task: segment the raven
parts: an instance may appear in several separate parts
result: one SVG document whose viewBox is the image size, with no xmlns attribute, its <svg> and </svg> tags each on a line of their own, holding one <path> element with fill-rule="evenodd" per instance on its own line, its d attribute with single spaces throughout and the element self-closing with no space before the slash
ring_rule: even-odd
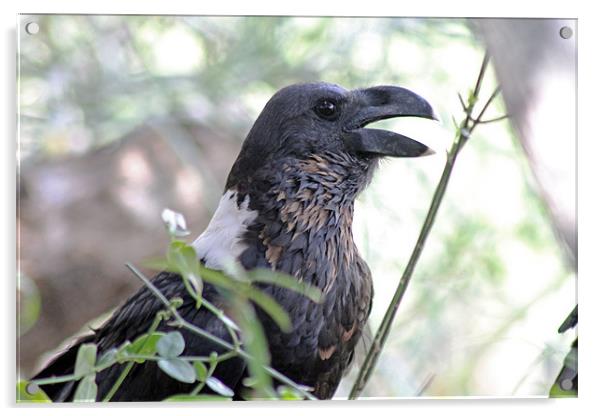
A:
<svg viewBox="0 0 602 416">
<path fill-rule="evenodd" d="M 350 361 L 371 309 L 373 291 L 370 270 L 359 254 L 353 240 L 352 223 L 355 198 L 368 184 L 380 159 L 387 156 L 416 157 L 434 153 L 427 146 L 408 137 L 387 130 L 364 128 L 370 123 L 388 118 L 409 116 L 436 119 L 431 105 L 423 98 L 407 89 L 394 86 L 380 86 L 349 91 L 337 85 L 322 82 L 291 85 L 280 90 L 270 99 L 249 132 L 227 179 L 224 193 L 207 229 L 192 243 L 200 261 L 210 268 L 221 269 L 233 258 L 246 269 L 266 268 L 289 274 L 320 289 L 324 300 L 318 304 L 295 292 L 271 285 L 262 285 L 260 289 L 275 299 L 289 314 L 293 330 L 284 333 L 259 307 L 257 313 L 268 339 L 271 366 L 296 382 L 310 387 L 318 399 L 332 398 Z M 118 308 L 107 322 L 56 358 L 33 379 L 72 374 L 78 346 L 86 342 L 96 343 L 99 354 L 144 334 L 163 304 L 144 286 Z M 113 397 L 113 401 L 158 401 L 175 394 L 188 393 L 194 386 L 173 379 L 161 371 L 155 363 L 147 361 L 134 367 Z M 196 308 L 179 275 L 164 271 L 153 278 L 154 285 L 168 298 L 179 296 L 185 301 L 178 311 L 186 320 L 229 342 L 231 338 L 224 324 L 204 308 Z M 245 362 L 238 357 L 219 364 L 214 375 L 238 394 L 246 373 Z M 185 355 L 207 355 L 214 351 L 221 352 L 220 347 L 182 329 L 186 345 Z M 104 397 L 122 372 L 123 366 L 115 365 L 97 374 L 98 400 Z M 67 401 L 73 398 L 75 382 L 41 386 L 54 401 Z M 219 305 L 219 292 L 213 285 L 204 284 L 203 297 Z"/>
</svg>

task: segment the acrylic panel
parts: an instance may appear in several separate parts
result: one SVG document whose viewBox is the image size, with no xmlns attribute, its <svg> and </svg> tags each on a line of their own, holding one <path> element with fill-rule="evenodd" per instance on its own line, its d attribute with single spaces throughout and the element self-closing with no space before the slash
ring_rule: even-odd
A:
<svg viewBox="0 0 602 416">
<path fill-rule="evenodd" d="M 576 199 L 576 19 L 515 19 L 70 15 L 20 15 L 18 30 L 18 152 L 17 401 L 34 401 L 312 399 L 447 397 L 568 397 L 577 396 Z"/>
</svg>

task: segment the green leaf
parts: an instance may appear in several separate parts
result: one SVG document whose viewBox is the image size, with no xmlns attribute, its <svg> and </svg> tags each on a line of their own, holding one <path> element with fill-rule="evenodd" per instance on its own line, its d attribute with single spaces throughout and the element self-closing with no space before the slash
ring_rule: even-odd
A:
<svg viewBox="0 0 602 416">
<path fill-rule="evenodd" d="M 207 379 L 208 371 L 204 363 L 200 361 L 195 361 L 193 364 L 196 374 L 196 380 L 203 382 Z"/>
<path fill-rule="evenodd" d="M 291 322 L 287 312 L 283 309 L 281 305 L 270 296 L 258 289 L 249 286 L 244 293 L 247 297 L 255 302 L 259 306 L 277 323 L 281 330 L 288 332 L 291 328 Z"/>
<path fill-rule="evenodd" d="M 24 380 L 19 380 L 16 386 L 17 398 L 17 402 L 27 402 L 46 403 L 50 403 L 52 402 L 42 389 L 34 383 Z"/>
<path fill-rule="evenodd" d="M 75 366 L 74 375 L 77 377 L 82 377 L 94 372 L 94 368 L 96 360 L 97 346 L 92 343 L 85 343 L 80 346 L 78 350 Z"/>
<path fill-rule="evenodd" d="M 260 268 L 246 272 L 252 281 L 264 283 L 270 283 L 302 294 L 317 303 L 321 302 L 323 294 L 321 290 L 317 287 L 299 280 L 287 274 L 276 272 L 264 268 Z"/>
<path fill-rule="evenodd" d="M 198 275 L 200 263 L 193 247 L 186 244 L 180 241 L 173 241 L 170 245 L 167 254 L 167 260 L 169 265 L 176 268 L 183 276 L 187 276 L 191 274 Z"/>
<path fill-rule="evenodd" d="M 165 358 L 158 361 L 158 366 L 167 374 L 171 377 L 179 381 L 186 383 L 191 383 L 195 382 L 196 378 L 196 372 L 194 367 L 188 362 L 179 358 Z"/>
<path fill-rule="evenodd" d="M 34 280 L 27 275 L 19 272 L 18 285 L 19 298 L 18 309 L 18 337 L 23 336 L 26 332 L 30 330 L 37 321 L 40 315 L 41 305 L 41 297 L 37 286 Z"/>
<path fill-rule="evenodd" d="M 125 353 L 129 355 L 154 355 L 157 351 L 157 345 L 159 342 L 166 334 L 162 332 L 155 332 L 151 334 L 145 334 L 139 337 L 132 343 L 125 348 Z M 137 359 L 136 362 L 141 363 L 145 361 L 142 359 Z"/>
<path fill-rule="evenodd" d="M 127 349 L 131 344 L 130 340 L 125 340 L 117 349 L 116 358 L 118 363 L 122 363 L 125 357 L 126 359 L 127 357 Z"/>
<path fill-rule="evenodd" d="M 255 378 L 251 377 L 244 377 L 242 381 L 242 385 L 246 387 L 252 388 L 256 386 L 257 386 L 258 382 Z"/>
<path fill-rule="evenodd" d="M 218 395 L 202 394 L 197 395 L 177 394 L 179 395 L 174 395 L 167 398 L 163 401 L 174 402 L 180 402 L 201 401 L 231 401 L 232 399 L 231 397 L 227 397 Z"/>
<path fill-rule="evenodd" d="M 247 382 L 251 381 L 254 395 L 261 398 L 268 398 L 276 396 L 273 390 L 271 377 L 266 371 L 264 366 L 269 365 L 269 347 L 261 324 L 257 318 L 253 306 L 248 302 L 241 299 L 237 302 L 233 303 L 234 311 L 236 317 L 242 329 L 243 341 L 246 350 L 251 357 L 246 359 L 251 378 Z"/>
<path fill-rule="evenodd" d="M 199 271 L 200 263 L 197 257 L 196 252 L 193 247 L 186 244 L 180 241 L 172 241 L 169 247 L 167 255 L 168 264 L 170 268 L 175 268 L 177 272 L 181 275 L 184 283 L 188 292 L 196 301 L 196 307 L 199 308 L 202 303 L 202 294 L 203 286 L 202 281 L 199 276 Z"/>
<path fill-rule="evenodd" d="M 180 332 L 176 331 L 172 331 L 164 335 L 160 338 L 156 344 L 156 350 L 161 357 L 169 358 L 173 358 L 177 357 L 183 353 L 185 346 L 185 342 L 183 337 Z"/>
<path fill-rule="evenodd" d="M 237 286 L 236 285 L 237 282 L 232 278 L 220 271 L 210 269 L 204 266 L 199 263 L 199 273 L 203 279 L 205 281 L 220 287 L 231 290 L 235 290 Z"/>
<path fill-rule="evenodd" d="M 117 348 L 111 348 L 101 355 L 96 364 L 96 367 L 103 367 L 108 366 L 112 364 L 116 361 L 118 352 Z"/>
<path fill-rule="evenodd" d="M 83 378 L 79 383 L 75 393 L 73 401 L 76 402 L 95 402 L 97 393 L 97 386 L 95 380 L 95 374 L 91 374 Z"/>
<path fill-rule="evenodd" d="M 280 399 L 289 401 L 294 400 L 303 400 L 303 396 L 296 390 L 288 386 L 283 385 L 278 388 L 278 394 Z"/>
<path fill-rule="evenodd" d="M 152 270 L 159 271 L 167 270 L 168 271 L 172 271 L 174 270 L 169 270 L 169 263 L 165 258 L 161 257 L 152 257 L 154 258 L 149 258 L 142 261 L 141 264 L 145 267 Z"/>
<path fill-rule="evenodd" d="M 206 381 L 206 385 L 212 390 L 222 396 L 232 397 L 235 393 L 227 386 L 218 379 L 214 377 L 208 377 Z"/>
<path fill-rule="evenodd" d="M 219 362 L 218 361 L 218 353 L 215 351 L 213 351 L 209 356 L 209 362 L 211 367 L 214 368 L 216 367 Z"/>
</svg>

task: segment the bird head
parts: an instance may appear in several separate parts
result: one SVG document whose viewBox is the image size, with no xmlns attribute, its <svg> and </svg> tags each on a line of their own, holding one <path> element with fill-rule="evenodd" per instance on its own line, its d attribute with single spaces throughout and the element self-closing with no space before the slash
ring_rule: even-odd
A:
<svg viewBox="0 0 602 416">
<path fill-rule="evenodd" d="M 417 157 L 434 153 L 429 147 L 409 137 L 387 130 L 365 128 L 368 124 L 381 120 L 397 117 L 416 117 L 436 119 L 433 109 L 424 98 L 405 88 L 393 86 L 379 86 L 365 89 L 347 90 L 335 84 L 323 83 L 308 83 L 288 86 L 278 91 L 268 102 L 250 131 L 229 176 L 226 188 L 230 189 L 243 181 L 251 181 L 263 168 L 278 169 L 278 162 L 286 159 L 301 160 L 316 156 L 329 155 L 344 157 L 351 169 L 358 167 L 368 176 L 380 158 L 387 157 Z"/>
<path fill-rule="evenodd" d="M 311 283 L 328 291 L 341 267 L 352 268 L 352 260 L 356 258 L 351 229 L 355 198 L 369 183 L 375 167 L 383 157 L 417 157 L 432 153 L 428 146 L 395 132 L 365 127 L 370 123 L 394 117 L 419 117 L 435 119 L 433 109 L 425 99 L 407 89 L 393 86 L 381 86 L 350 91 L 334 84 L 312 83 L 291 85 L 278 91 L 267 103 L 248 134 L 228 177 L 224 194 L 207 230 L 193 242 L 198 255 L 208 267 L 221 268 L 225 258 L 239 259 L 245 268 L 270 267 L 283 272 L 313 279 Z M 334 255 L 341 246 L 341 256 Z"/>
</svg>

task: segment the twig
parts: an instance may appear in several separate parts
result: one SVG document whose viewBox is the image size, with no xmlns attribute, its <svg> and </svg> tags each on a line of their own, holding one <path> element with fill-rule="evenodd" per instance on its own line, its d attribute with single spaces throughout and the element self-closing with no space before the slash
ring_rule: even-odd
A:
<svg viewBox="0 0 602 416">
<path fill-rule="evenodd" d="M 71 381 L 75 381 L 84 377 L 82 376 L 75 376 L 73 373 L 68 375 L 60 376 L 55 376 L 39 379 L 32 380 L 31 383 L 39 386 L 43 385 L 63 383 Z"/>
<path fill-rule="evenodd" d="M 123 370 L 118 378 L 111 388 L 102 401 L 106 402 L 110 401 L 121 385 L 135 364 L 135 361 L 130 361 Z M 146 334 L 149 336 L 155 332 L 163 318 L 163 314 L 159 313 L 155 317 L 153 321 Z M 147 337 L 137 350 L 136 352 L 140 352 L 144 348 L 147 343 L 149 338 Z"/>
<path fill-rule="evenodd" d="M 467 109 L 467 107 L 464 101 L 464 100 L 459 92 L 457 94 L 462 107 L 463 111 L 466 111 Z"/>
<path fill-rule="evenodd" d="M 72 373 L 64 376 L 54 376 L 32 380 L 31 383 L 39 386 L 43 385 L 63 383 L 71 381 L 77 381 L 83 378 L 83 375 L 76 375 Z M 218 363 L 237 356 L 237 354 L 232 351 L 228 351 L 213 358 L 209 356 L 179 356 L 180 359 L 191 362 L 205 362 L 210 363 L 214 361 L 218 362 Z M 122 363 L 128 363 L 132 361 L 137 361 L 141 360 L 148 361 L 158 361 L 164 358 L 159 356 L 143 354 L 129 354 L 125 357 L 120 357 L 119 362 Z M 110 367 L 116 363 L 112 361 L 102 366 L 96 367 L 94 371 L 97 373 L 102 371 Z"/>
<path fill-rule="evenodd" d="M 211 377 L 213 374 L 218 364 L 224 360 L 219 360 L 215 359 L 210 362 L 210 366 L 208 370 L 207 371 L 206 377 L 201 381 L 195 387 L 189 394 L 193 396 L 199 394 L 205 386 L 207 378 Z M 229 352 L 234 356 L 235 355 L 233 352 Z"/>
<path fill-rule="evenodd" d="M 488 124 L 496 122 L 501 121 L 510 117 L 509 113 L 501 116 L 486 120 L 481 120 L 480 119 L 479 124 Z M 477 120 L 471 120 L 474 122 Z"/>
<path fill-rule="evenodd" d="M 163 294 L 160 290 L 155 287 L 147 278 L 130 263 L 126 263 L 126 267 L 133 272 L 136 277 L 141 280 L 144 284 L 166 307 L 176 321 L 177 325 L 190 331 L 234 353 L 238 356 L 247 360 L 253 359 L 252 356 L 240 348 L 190 323 L 183 318 L 176 309 Z M 302 386 L 298 384 L 283 374 L 269 366 L 264 366 L 264 368 L 272 377 L 289 386 L 295 389 L 307 399 L 316 400 L 317 398 L 309 392 Z"/>
<path fill-rule="evenodd" d="M 470 129 L 470 134 L 476 127 L 476 126 L 482 123 L 481 121 L 484 114 L 495 97 L 499 94 L 500 90 L 500 89 L 499 85 L 490 96 L 483 107 Z"/>
<path fill-rule="evenodd" d="M 488 51 L 486 51 L 481 65 L 479 75 L 478 74 L 476 85 L 472 95 L 476 98 L 475 99 L 472 104 L 474 105 L 479 94 L 483 79 L 484 79 L 484 74 L 488 65 L 490 57 Z"/>
<path fill-rule="evenodd" d="M 349 395 L 349 399 L 355 399 L 360 395 L 373 371 L 390 331 L 395 316 L 409 283 L 416 265 L 423 250 L 424 245 L 432 227 L 444 195 L 458 154 L 476 127 L 481 121 L 483 115 L 499 91 L 498 87 L 491 95 L 477 117 L 471 124 L 473 112 L 478 99 L 489 58 L 488 54 L 485 54 L 474 89 L 470 93 L 466 104 L 460 96 L 460 100 L 466 115 L 462 124 L 457 127 L 454 141 L 450 150 L 447 155 L 447 161 L 434 194 L 426 217 L 410 258 L 399 282 L 398 286 L 375 336 L 372 344 Z"/>
<path fill-rule="evenodd" d="M 434 379 L 436 374 L 431 372 L 423 382 L 420 387 L 416 392 L 416 396 L 422 396 L 427 389 L 429 388 L 432 383 Z"/>
<path fill-rule="evenodd" d="M 206 299 L 203 299 L 203 305 L 219 319 L 223 323 L 233 342 L 236 348 L 240 348 L 241 344 L 240 338 L 232 326 L 232 323 L 227 321 L 227 319 L 224 314 L 222 310 L 221 310 Z"/>
</svg>

